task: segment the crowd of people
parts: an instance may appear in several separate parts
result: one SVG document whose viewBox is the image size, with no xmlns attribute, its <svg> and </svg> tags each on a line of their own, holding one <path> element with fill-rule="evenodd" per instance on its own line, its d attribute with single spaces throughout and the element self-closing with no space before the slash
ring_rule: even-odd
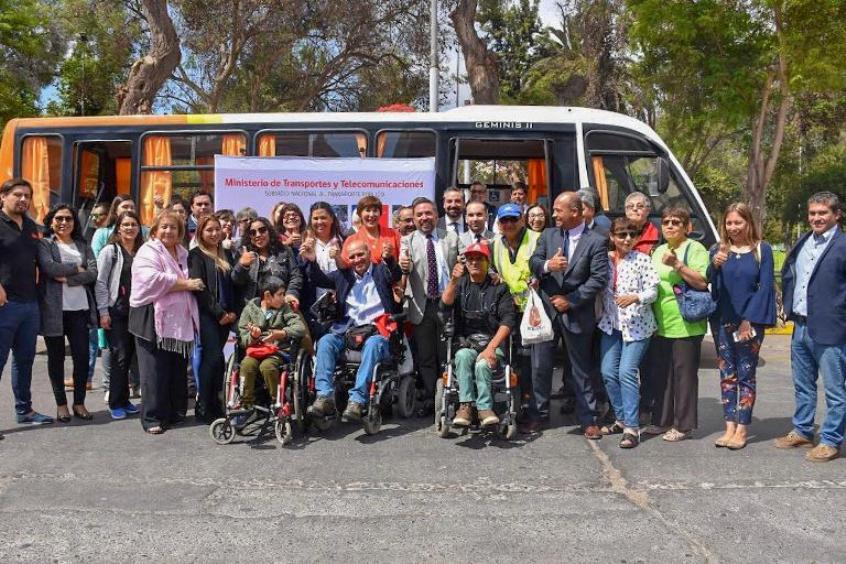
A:
<svg viewBox="0 0 846 564">
<path fill-rule="evenodd" d="M 12 383 L 18 424 L 42 424 L 93 419 L 85 404 L 99 356 L 109 416 L 117 420 L 138 414 L 145 432 L 157 435 L 185 420 L 193 396 L 195 419 L 208 423 L 225 413 L 218 394 L 225 371 L 224 346 L 233 331 L 243 351 L 285 348 L 295 342 L 315 357 L 316 398 L 309 412 L 322 416 L 335 413 L 334 370 L 351 332 L 363 338 L 361 367 L 341 418 L 359 420 L 373 364 L 390 354 L 384 332 L 376 329 L 388 314 L 404 311 L 422 398 L 421 415 L 430 416 L 444 360 L 443 312 L 452 311 L 461 345 L 453 358 L 461 399 L 453 424 L 491 426 L 499 422 L 490 391 L 492 372 L 505 359 L 508 342 L 520 392 L 520 433 L 536 434 L 550 422 L 550 400 L 563 396 L 563 411 L 573 410 L 587 440 L 618 434 L 620 448 L 635 448 L 647 433 L 672 443 L 690 438 L 698 427 L 699 364 L 703 338 L 710 326 L 718 359 L 725 430 L 714 445 L 737 451 L 747 444 L 756 396 L 756 371 L 766 329 L 776 324 L 776 287 L 773 252 L 747 204 L 730 204 L 718 225 L 720 240 L 709 249 L 693 238 L 689 210 L 668 204 L 656 219 L 648 194 L 629 193 L 622 217 L 606 218 L 592 190 L 562 191 L 549 208 L 528 200 L 526 184 L 514 183 L 510 201 L 494 207 L 483 183 L 445 189 L 440 205 L 422 196 L 395 210 L 390 227 L 378 197 L 365 195 L 355 207 L 356 230 L 344 233 L 330 203 L 316 202 L 308 210 L 280 201 L 265 218 L 252 209 L 214 211 L 213 195 L 199 190 L 188 200 L 159 201 L 152 226 L 142 225 L 133 200 L 120 196 L 91 210 L 85 230 L 73 205 L 57 204 L 38 226 L 28 215 L 33 189 L 24 179 L 11 179 L 0 188 L 0 371 L 12 352 Z M 809 230 L 788 253 L 782 272 L 784 314 L 794 323 L 791 358 L 796 403 L 792 429 L 774 442 L 777 448 L 809 447 L 808 460 L 827 461 L 838 457 L 846 422 L 846 241 L 840 229 L 841 203 L 836 194 L 822 191 L 808 199 Z M 30 390 L 37 335 L 47 345 L 48 373 L 57 406 L 55 418 L 33 411 Z M 271 354 L 257 353 L 245 357 L 243 403 L 251 403 L 257 378 L 274 391 L 281 363 Z M 551 327 L 551 338 L 522 347 L 519 328 L 538 298 Z M 319 320 L 310 307 L 331 291 L 338 306 L 334 320 Z M 827 408 L 818 438 L 814 431 L 818 374 L 823 378 Z M 560 388 L 552 380 L 559 349 L 564 376 Z M 71 378 L 65 376 L 66 341 L 71 355 Z M 69 410 L 66 388 L 74 392 Z"/>
</svg>

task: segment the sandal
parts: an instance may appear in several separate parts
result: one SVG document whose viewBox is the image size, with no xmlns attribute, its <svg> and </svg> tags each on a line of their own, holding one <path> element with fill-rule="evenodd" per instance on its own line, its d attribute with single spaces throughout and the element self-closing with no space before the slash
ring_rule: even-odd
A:
<svg viewBox="0 0 846 564">
<path fill-rule="evenodd" d="M 164 433 L 164 428 L 161 426 L 157 425 L 144 430 L 147 433 L 153 435 L 159 435 L 163 433 Z"/>
<path fill-rule="evenodd" d="M 601 435 L 608 435 L 619 434 L 624 432 L 624 427 L 619 421 L 615 421 L 612 425 L 605 425 L 600 429 Z"/>
<path fill-rule="evenodd" d="M 618 447 L 625 449 L 629 449 L 634 448 L 639 445 L 639 438 L 638 434 L 633 433 L 629 431 L 625 431 L 621 440 Z"/>
<path fill-rule="evenodd" d="M 692 436 L 692 432 L 682 432 L 674 428 L 668 431 L 662 435 L 663 440 L 670 442 L 679 442 L 687 439 Z"/>
</svg>

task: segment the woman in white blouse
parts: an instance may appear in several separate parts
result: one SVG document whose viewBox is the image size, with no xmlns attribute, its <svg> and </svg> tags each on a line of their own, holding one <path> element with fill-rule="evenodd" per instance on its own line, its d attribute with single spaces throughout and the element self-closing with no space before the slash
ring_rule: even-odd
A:
<svg viewBox="0 0 846 564">
<path fill-rule="evenodd" d="M 614 424 L 603 427 L 603 434 L 623 434 L 619 447 L 624 448 L 635 448 L 639 443 L 639 426 L 638 411 L 640 396 L 638 368 L 647 349 L 650 338 L 657 328 L 650 304 L 656 300 L 659 279 L 649 256 L 632 250 L 638 239 L 639 228 L 628 218 L 618 218 L 613 223 L 610 236 L 613 249 L 609 254 L 611 278 L 603 296 L 603 313 L 598 325 L 603 333 L 600 346 L 601 356 L 601 371 L 616 419 Z"/>
</svg>

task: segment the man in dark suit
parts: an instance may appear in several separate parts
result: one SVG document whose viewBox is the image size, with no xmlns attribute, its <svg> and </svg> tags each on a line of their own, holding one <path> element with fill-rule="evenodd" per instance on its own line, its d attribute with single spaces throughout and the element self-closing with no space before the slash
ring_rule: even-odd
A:
<svg viewBox="0 0 846 564">
<path fill-rule="evenodd" d="M 454 187 L 449 187 L 444 191 L 443 198 L 444 217 L 439 218 L 437 224 L 437 229 L 454 232 L 459 236 L 467 230 L 464 214 L 465 209 L 464 194 L 460 188 Z"/>
<path fill-rule="evenodd" d="M 795 409 L 793 419 L 793 430 L 774 441 L 777 448 L 810 447 L 814 445 L 814 423 L 817 400 L 817 377 L 822 374 L 825 390 L 826 416 L 820 431 L 819 444 L 805 456 L 809 461 L 824 462 L 839 458 L 846 425 L 846 237 L 838 226 L 843 212 L 839 197 L 831 192 L 819 192 L 808 200 L 808 219 L 812 230 L 800 239 L 789 254 L 782 270 L 784 312 L 795 322 L 791 345 L 791 361 L 795 393 Z"/>
<path fill-rule="evenodd" d="M 529 262 L 532 273 L 540 282 L 540 293 L 556 334 L 563 336 L 572 368 L 572 378 L 576 399 L 577 414 L 586 438 L 594 440 L 602 437 L 596 422 L 596 396 L 591 380 L 592 363 L 591 342 L 597 321 L 595 307 L 597 296 L 605 287 L 608 281 L 609 272 L 607 240 L 586 227 L 582 213 L 582 202 L 577 192 L 564 192 L 555 199 L 553 211 L 558 227 L 545 229 Z M 543 419 L 548 418 L 552 380 L 554 349 L 554 341 L 533 345 L 532 359 L 534 398 L 530 405 L 531 420 L 523 427 L 526 432 L 538 431 Z"/>
<path fill-rule="evenodd" d="M 602 213 L 597 213 L 598 207 L 598 200 L 595 194 L 591 188 L 583 188 L 579 193 L 583 207 L 583 214 L 586 225 L 592 231 L 596 232 L 604 237 L 608 238 L 610 233 L 611 223 L 610 219 Z"/>
</svg>

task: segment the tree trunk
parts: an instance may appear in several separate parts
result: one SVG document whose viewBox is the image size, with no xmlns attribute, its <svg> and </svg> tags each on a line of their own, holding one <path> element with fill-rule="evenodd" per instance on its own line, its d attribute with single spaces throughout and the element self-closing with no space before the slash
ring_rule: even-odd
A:
<svg viewBox="0 0 846 564">
<path fill-rule="evenodd" d="M 779 157 L 785 134 L 788 113 L 791 106 L 791 99 L 789 85 L 789 75 L 783 46 L 780 46 L 775 68 L 768 73 L 762 94 L 762 100 L 753 136 L 749 159 L 747 178 L 743 196 L 750 207 L 756 221 L 762 226 L 765 218 L 766 190 L 773 176 Z M 772 137 L 768 156 L 764 147 L 764 139 L 770 129 Z M 775 20 L 777 33 L 781 40 L 781 14 L 777 11 Z M 778 108 L 773 118 L 771 114 L 771 106 L 774 96 L 778 96 Z"/>
<path fill-rule="evenodd" d="M 181 60 L 180 42 L 169 14 L 167 0 L 142 0 L 142 10 L 150 29 L 150 50 L 133 64 L 126 82 L 118 91 L 119 115 L 152 113 L 153 100 Z"/>
<path fill-rule="evenodd" d="M 486 43 L 478 36 L 475 27 L 477 0 L 459 0 L 456 8 L 450 15 L 458 39 L 463 53 L 473 100 L 475 104 L 497 104 L 499 100 L 499 87 L 498 64 L 496 55 L 488 50 Z"/>
</svg>

